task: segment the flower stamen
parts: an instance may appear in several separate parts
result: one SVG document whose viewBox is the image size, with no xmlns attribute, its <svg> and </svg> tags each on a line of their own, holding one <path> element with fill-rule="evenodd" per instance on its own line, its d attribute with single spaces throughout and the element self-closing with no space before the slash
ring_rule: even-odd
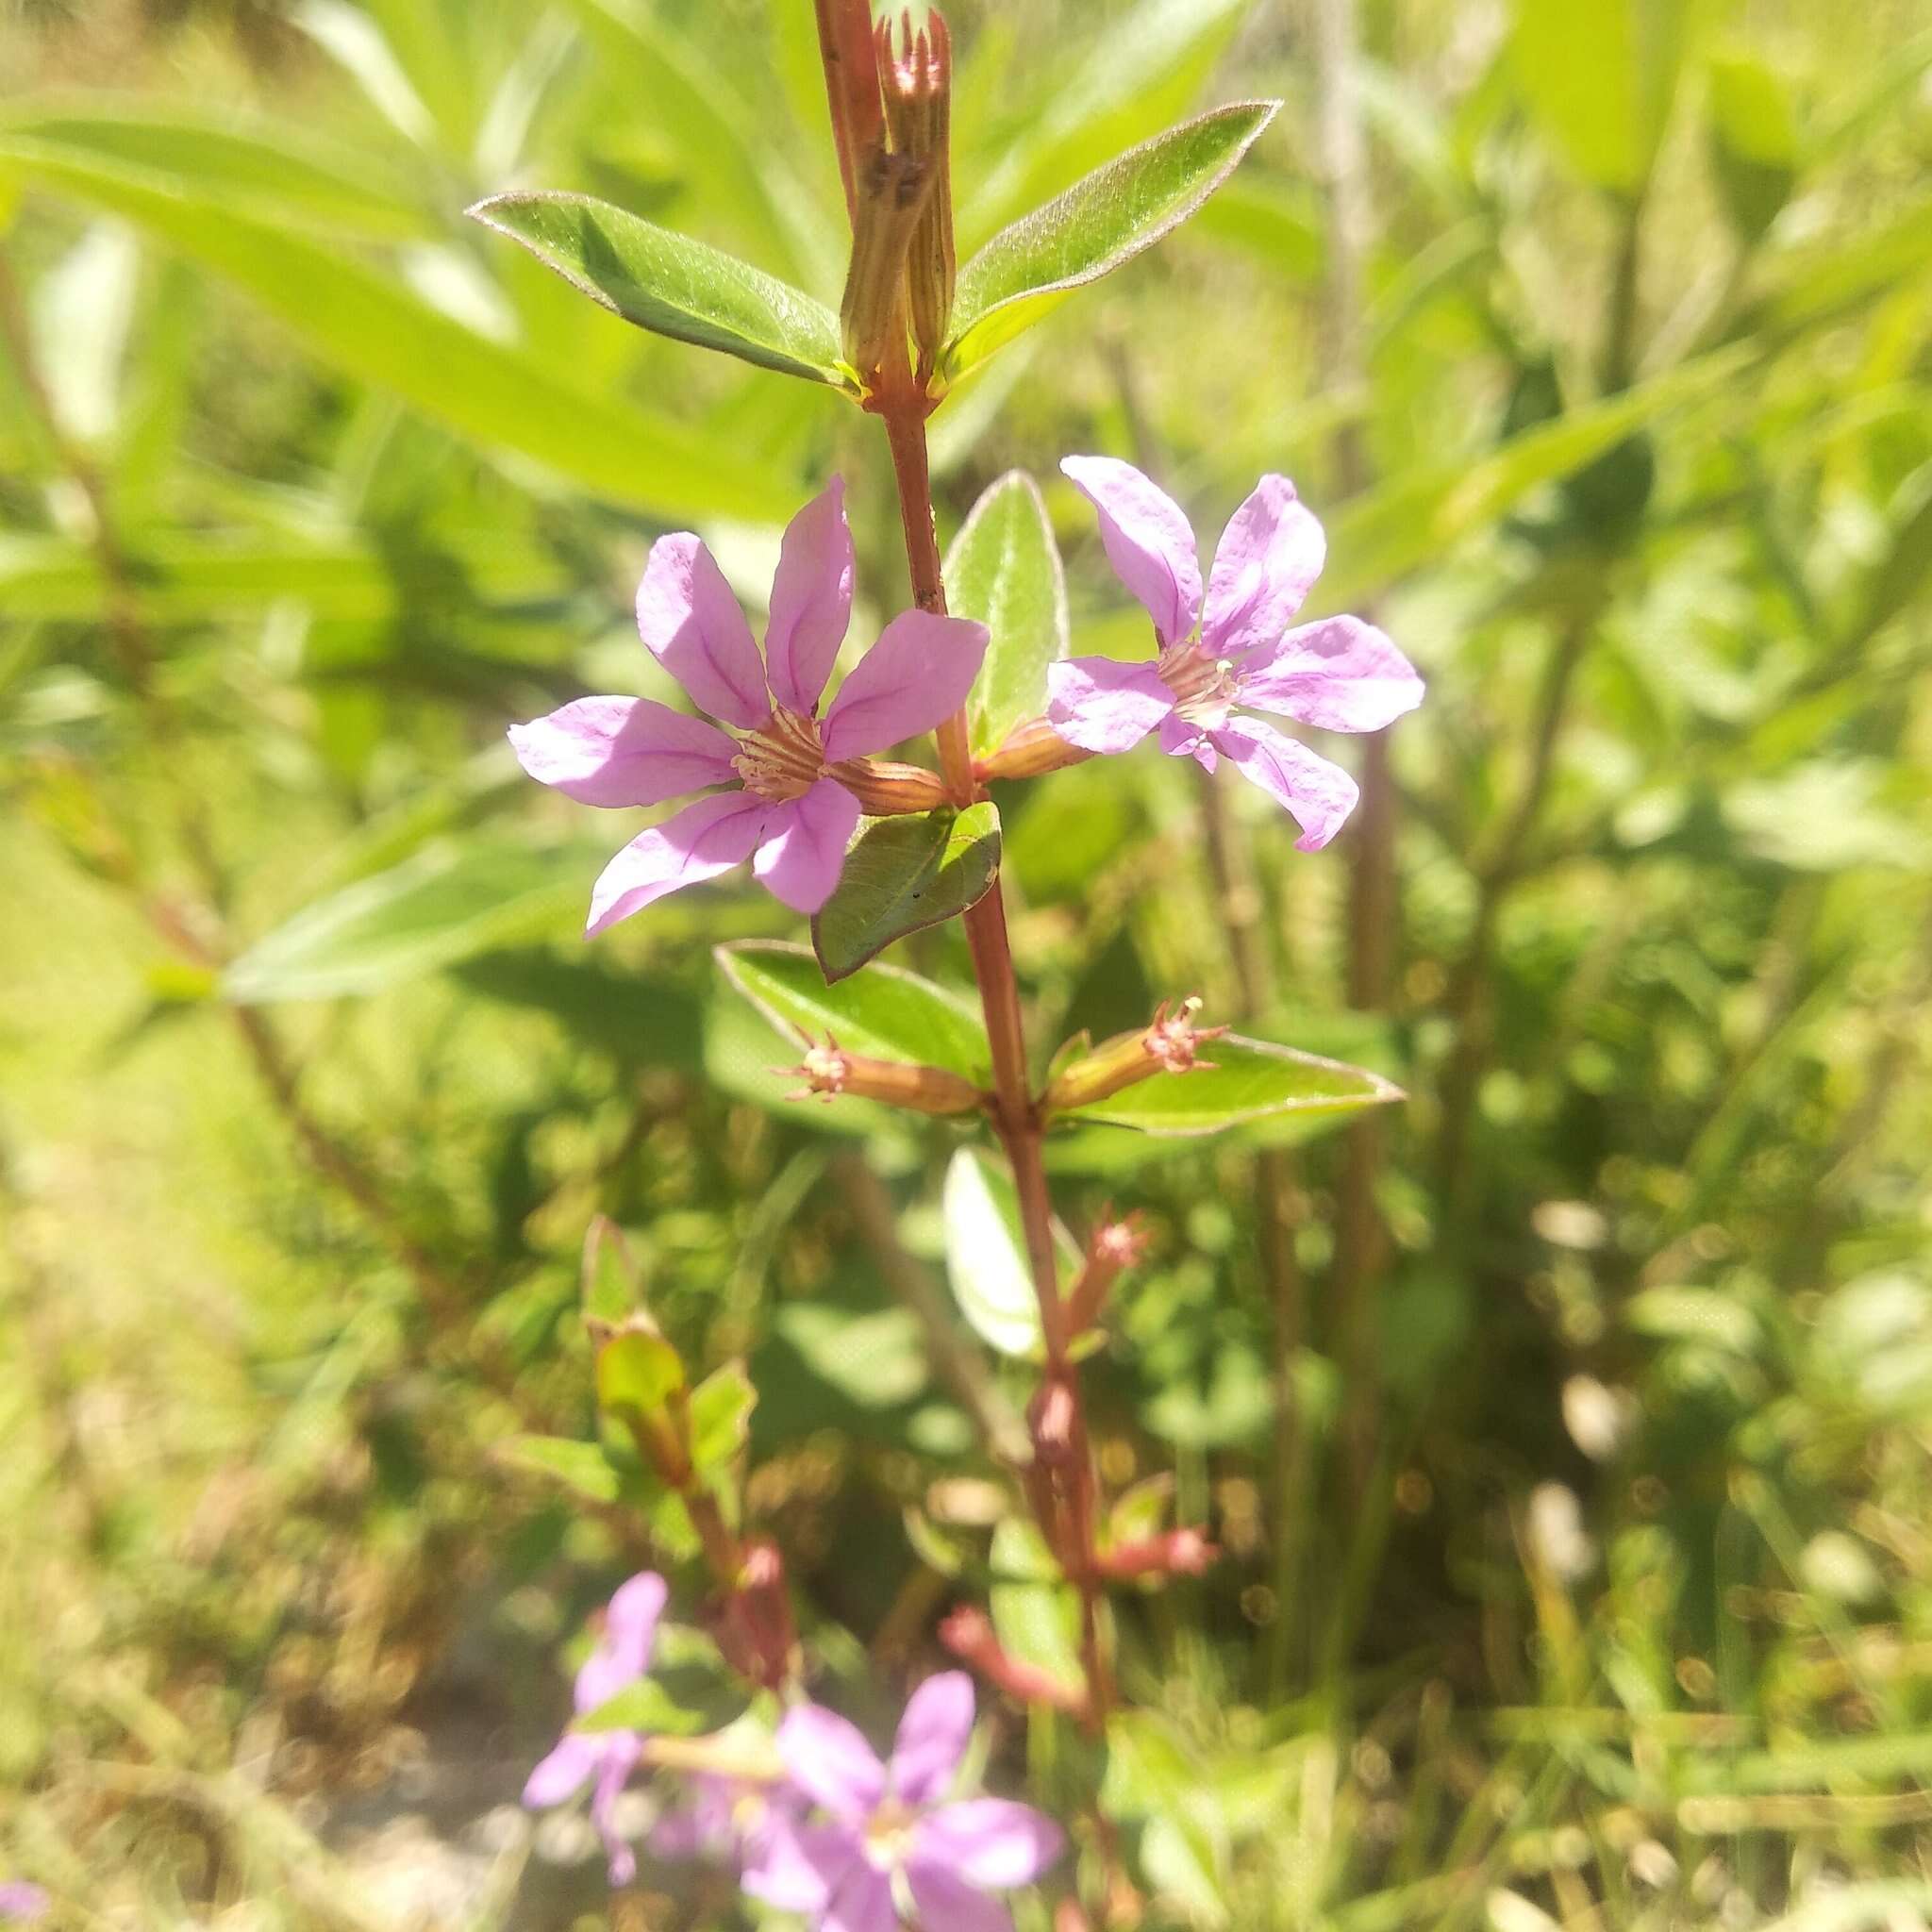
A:
<svg viewBox="0 0 1932 1932">
<path fill-rule="evenodd" d="M 1211 727 L 1223 724 L 1239 692 L 1236 666 L 1230 659 L 1210 657 L 1200 641 L 1191 640 L 1165 649 L 1156 667 L 1158 675 L 1175 696 L 1178 714 L 1193 723 Z"/>
<path fill-rule="evenodd" d="M 773 802 L 790 802 L 805 795 L 824 773 L 825 761 L 819 725 L 816 720 L 779 708 L 762 725 L 740 740 L 741 749 L 732 765 L 747 790 Z"/>
</svg>

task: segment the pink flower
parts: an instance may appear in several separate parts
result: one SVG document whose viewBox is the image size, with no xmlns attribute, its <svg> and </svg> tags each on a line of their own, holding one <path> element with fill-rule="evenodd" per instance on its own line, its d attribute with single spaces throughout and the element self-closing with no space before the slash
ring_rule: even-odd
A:
<svg viewBox="0 0 1932 1932">
<path fill-rule="evenodd" d="M 32 1923 L 46 1915 L 50 1906 L 50 1897 L 44 1889 L 29 1881 L 17 1880 L 0 1883 L 0 1920 L 8 1920 L 19 1923 Z"/>
<path fill-rule="evenodd" d="M 627 1885 L 636 1875 L 635 1855 L 615 1829 L 614 1813 L 618 1800 L 642 1752 L 642 1736 L 631 1731 L 584 1733 L 567 1729 L 558 1744 L 530 1773 L 522 1797 L 525 1807 L 536 1808 L 562 1804 L 588 1783 L 594 1781 L 591 1813 L 606 1845 L 612 1885 Z M 600 1707 L 648 1672 L 657 1628 L 669 1593 L 662 1576 L 642 1572 L 621 1586 L 610 1600 L 600 1642 L 575 1676 L 573 1708 L 581 1717 Z"/>
<path fill-rule="evenodd" d="M 1218 547 L 1204 598 L 1194 537 L 1181 509 L 1141 473 L 1123 460 L 1068 458 L 1061 469 L 1098 510 L 1104 546 L 1117 576 L 1151 614 L 1161 652 L 1152 664 L 1094 657 L 1069 659 L 1049 667 L 1049 721 L 1066 741 L 1093 754 L 1124 752 L 1155 730 L 1168 754 L 1191 756 L 1211 773 L 1223 756 L 1290 810 L 1304 829 L 1298 849 L 1316 851 L 1332 841 L 1355 805 L 1358 790 L 1346 772 L 1261 721 L 1235 715 L 1237 706 L 1258 708 L 1324 729 L 1357 733 L 1378 730 L 1421 703 L 1424 682 L 1385 633 L 1357 617 L 1340 616 L 1288 628 L 1324 566 L 1325 544 L 1321 525 L 1284 476 L 1268 475 L 1233 516 Z"/>
<path fill-rule="evenodd" d="M 648 1840 L 653 1854 L 668 1862 L 699 1859 L 750 1866 L 768 1858 L 775 1834 L 797 1826 L 808 1803 L 789 1782 L 771 1786 L 710 1773 L 697 1773 L 687 1781 L 687 1804 L 658 1819 Z"/>
<path fill-rule="evenodd" d="M 713 785 L 731 788 L 698 800 L 625 845 L 595 884 L 586 937 L 597 934 L 670 892 L 753 858 L 755 874 L 790 908 L 815 913 L 834 891 L 862 808 L 837 768 L 933 729 L 965 701 L 988 645 L 985 626 L 912 610 L 896 617 L 844 682 L 823 721 L 817 708 L 850 621 L 854 552 L 838 477 L 789 525 L 774 583 L 763 657 L 715 560 L 693 534 L 667 535 L 653 546 L 636 604 L 641 640 L 698 705 L 740 736 L 651 700 L 592 695 L 508 732 L 525 771 L 582 803 L 607 808 L 653 806 Z"/>
<path fill-rule="evenodd" d="M 883 1765 L 860 1733 L 845 1720 L 817 1706 L 799 1706 L 787 1716 L 777 1734 L 776 1746 L 794 1785 L 823 1810 L 827 1822 L 777 1832 L 760 1857 L 747 1863 L 743 1889 L 767 1904 L 810 1915 L 819 1932 L 895 1932 L 903 1912 L 924 1932 L 1011 1932 L 1011 1917 L 990 1893 L 1029 1884 L 1060 1857 L 1065 1838 L 1055 1823 L 1024 1804 L 991 1798 L 939 1803 L 962 1757 L 974 1724 L 974 1691 L 964 1673 L 946 1673 L 925 1680 L 906 1706 L 890 1765 Z"/>
</svg>

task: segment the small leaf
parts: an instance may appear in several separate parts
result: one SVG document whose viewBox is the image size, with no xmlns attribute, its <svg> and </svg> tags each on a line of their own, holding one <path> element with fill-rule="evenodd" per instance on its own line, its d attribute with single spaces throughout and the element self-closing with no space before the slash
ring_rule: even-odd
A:
<svg viewBox="0 0 1932 1932">
<path fill-rule="evenodd" d="M 690 1406 L 692 1465 L 701 1477 L 725 1470 L 742 1451 L 749 1439 L 750 1417 L 758 1398 L 741 1362 L 732 1361 L 716 1370 L 691 1391 Z"/>
<path fill-rule="evenodd" d="M 523 1435 L 505 1443 L 498 1454 L 510 1465 L 550 1477 L 582 1497 L 600 1504 L 618 1503 L 625 1488 L 623 1474 L 611 1464 L 599 1444 L 568 1439 Z"/>
<path fill-rule="evenodd" d="M 1801 147 L 1790 85 L 1770 65 L 1755 58 L 1740 56 L 1712 60 L 1708 75 L 1713 169 L 1734 225 L 1748 242 L 1760 239 L 1788 201 L 1796 181 Z"/>
<path fill-rule="evenodd" d="M 666 1690 L 653 1678 L 645 1677 L 628 1685 L 573 1723 L 572 1731 L 595 1734 L 615 1731 L 634 1731 L 649 1736 L 692 1736 L 706 1727 L 706 1719 L 678 1706 Z"/>
<path fill-rule="evenodd" d="M 443 842 L 383 873 L 358 881 L 309 906 L 251 947 L 229 966 L 222 980 L 225 996 L 241 1005 L 367 994 L 521 940 L 548 936 L 571 917 L 582 896 L 582 885 L 551 855 L 519 844 Z"/>
<path fill-rule="evenodd" d="M 1009 1177 L 978 1151 L 961 1147 L 949 1164 L 943 1192 L 944 1241 L 948 1274 L 954 1295 L 967 1322 L 989 1345 L 1006 1356 L 1027 1357 L 1037 1353 L 1042 1341 L 1039 1307 L 1022 1232 L 1015 1190 Z"/>
<path fill-rule="evenodd" d="M 943 378 L 955 380 L 1042 318 L 1075 290 L 1117 269 L 1163 238 L 1195 210 L 1224 180 L 1278 109 L 1278 102 L 1249 102 L 1214 109 L 1129 150 L 996 235 L 965 264 L 959 275 L 953 316 L 954 333 L 941 362 Z"/>
<path fill-rule="evenodd" d="M 595 1376 L 598 1404 L 604 1410 L 619 1419 L 650 1421 L 659 1416 L 685 1387 L 684 1366 L 675 1347 L 659 1334 L 641 1326 L 613 1335 L 597 1349 Z"/>
<path fill-rule="evenodd" d="M 1044 502 L 1031 475 L 1015 469 L 994 481 L 979 498 L 946 556 L 945 574 L 952 614 L 984 623 L 991 634 L 988 651 L 969 702 L 970 741 L 975 756 L 992 752 L 1015 725 L 1046 710 L 1046 669 L 1068 654 L 1069 622 L 1063 569 Z"/>
<path fill-rule="evenodd" d="M 829 986 L 809 949 L 779 941 L 746 941 L 720 946 L 713 953 L 727 980 L 791 1043 L 832 1035 L 845 1050 L 864 1056 L 941 1067 L 984 1085 L 991 1058 L 982 1018 L 974 1005 L 906 970 L 873 963 Z"/>
<path fill-rule="evenodd" d="M 1161 1074 L 1091 1105 L 1067 1110 L 1058 1120 L 1104 1122 L 1166 1137 L 1207 1135 L 1278 1114 L 1349 1111 L 1403 1098 L 1402 1091 L 1372 1072 L 1279 1045 L 1229 1035 L 1205 1044 L 1202 1062 L 1185 1074 Z"/>
<path fill-rule="evenodd" d="M 643 328 L 672 338 L 726 353 L 756 365 L 839 386 L 848 380 L 841 370 L 839 317 L 815 299 L 724 253 L 593 198 L 578 194 L 528 192 L 490 197 L 467 210 L 475 220 L 518 242 L 592 301 Z"/>
<path fill-rule="evenodd" d="M 774 1324 L 776 1334 L 800 1356 L 809 1372 L 860 1408 L 870 1410 L 896 1408 L 915 1399 L 931 1381 L 917 1319 L 903 1307 L 889 1307 L 862 1313 L 818 1301 L 787 1302 L 776 1313 Z"/>
<path fill-rule="evenodd" d="M 878 820 L 868 825 L 849 851 L 838 888 L 811 923 L 813 942 L 827 983 L 844 980 L 899 938 L 955 918 L 978 901 L 991 886 L 1000 864 L 1001 834 L 997 807 L 984 801 L 957 813 L 950 808 Z"/>
</svg>

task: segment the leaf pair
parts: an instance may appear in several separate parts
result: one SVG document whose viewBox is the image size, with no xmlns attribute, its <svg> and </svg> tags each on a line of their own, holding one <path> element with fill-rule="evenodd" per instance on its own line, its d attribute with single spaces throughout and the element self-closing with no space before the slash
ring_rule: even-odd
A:
<svg viewBox="0 0 1932 1932">
<path fill-rule="evenodd" d="M 487 198 L 470 210 L 478 221 L 518 242 L 599 305 L 653 332 L 736 356 L 746 362 L 858 393 L 858 377 L 843 359 L 839 318 L 825 303 L 733 257 L 587 195 L 520 191 Z M 1226 177 L 1277 110 L 1275 102 L 1231 105 L 1197 117 L 1123 154 L 1055 199 L 1000 231 L 960 269 L 949 334 L 936 375 L 941 389 L 961 378 L 1084 286 L 1130 261 L 1193 213 Z"/>
</svg>

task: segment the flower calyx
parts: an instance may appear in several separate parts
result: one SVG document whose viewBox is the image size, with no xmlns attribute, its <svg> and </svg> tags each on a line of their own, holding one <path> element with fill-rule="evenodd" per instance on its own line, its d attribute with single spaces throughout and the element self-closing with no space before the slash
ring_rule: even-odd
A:
<svg viewBox="0 0 1932 1932">
<path fill-rule="evenodd" d="M 1197 995 L 1174 1003 L 1161 1002 L 1147 1028 L 1117 1036 L 1061 1068 L 1051 1080 L 1041 1104 L 1047 1118 L 1098 1103 L 1133 1085 L 1161 1074 L 1183 1074 L 1211 1064 L 1197 1058 L 1200 1045 L 1227 1032 L 1224 1026 L 1202 1028 L 1195 1021 L 1203 1004 Z"/>
<path fill-rule="evenodd" d="M 1096 1573 L 1111 1581 L 1131 1581 L 1202 1574 L 1219 1559 L 1220 1549 L 1198 1528 L 1183 1527 L 1120 1544 L 1095 1554 L 1093 1564 Z"/>
<path fill-rule="evenodd" d="M 1089 1701 L 1084 1688 L 1067 1683 L 1040 1667 L 1014 1657 L 1001 1646 L 989 1615 L 976 1606 L 959 1606 L 941 1622 L 937 1632 L 943 1646 L 991 1684 L 1022 1705 L 1037 1705 L 1064 1711 L 1084 1722 L 1089 1714 Z"/>
<path fill-rule="evenodd" d="M 1076 1336 L 1095 1327 L 1104 1312 L 1108 1296 L 1121 1274 L 1142 1262 L 1152 1243 L 1152 1235 L 1141 1216 L 1135 1213 L 1115 1221 L 1109 1211 L 1089 1241 L 1081 1272 L 1067 1294 L 1068 1332 Z"/>
<path fill-rule="evenodd" d="M 1020 779 L 1041 775 L 1085 761 L 1096 755 L 1071 743 L 1059 735 L 1043 715 L 1016 725 L 989 756 L 974 762 L 974 776 L 983 783 L 1000 779 Z"/>
<path fill-rule="evenodd" d="M 986 1104 L 986 1092 L 950 1070 L 912 1063 L 891 1061 L 848 1053 L 828 1036 L 824 1044 L 809 1043 L 800 1066 L 779 1070 L 801 1078 L 805 1084 L 786 1097 L 792 1099 L 820 1098 L 828 1102 L 841 1095 L 870 1099 L 893 1107 L 941 1118 L 976 1111 Z"/>
</svg>

